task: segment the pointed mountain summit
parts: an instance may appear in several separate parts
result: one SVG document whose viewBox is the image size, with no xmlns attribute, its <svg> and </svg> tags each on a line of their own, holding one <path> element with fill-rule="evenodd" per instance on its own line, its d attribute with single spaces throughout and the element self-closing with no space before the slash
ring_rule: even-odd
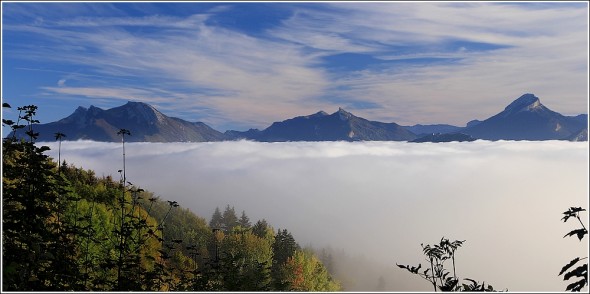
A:
<svg viewBox="0 0 590 294">
<path fill-rule="evenodd" d="M 539 98 L 532 94 L 525 94 L 515 100 L 506 107 L 503 112 L 506 115 L 515 114 L 522 111 L 533 111 L 548 110 L 540 102 Z"/>
<path fill-rule="evenodd" d="M 261 131 L 252 131 L 244 132 L 233 138 L 244 138 L 253 140 L 270 142 L 283 141 L 358 141 L 363 140 L 386 141 L 408 141 L 416 138 L 415 134 L 394 123 L 386 123 L 371 121 L 356 116 L 339 107 L 339 110 L 331 114 L 321 111 L 311 115 L 297 117 L 274 123 L 267 128 Z M 232 131 L 233 136 L 241 132 Z"/>
<path fill-rule="evenodd" d="M 344 108 L 339 107 L 339 110 L 336 112 L 341 120 L 344 121 L 349 120 L 355 116 L 343 109 Z"/>
<path fill-rule="evenodd" d="M 55 122 L 34 126 L 39 134 L 38 141 L 55 141 L 54 134 L 60 132 L 66 135 L 65 140 L 73 140 L 84 139 L 98 141 L 117 142 L 121 140 L 117 133 L 121 129 L 128 129 L 132 135 L 125 139 L 131 142 L 188 142 L 219 141 L 224 139 L 224 135 L 201 122 L 190 122 L 177 118 L 166 116 L 150 105 L 142 102 L 129 102 L 124 105 L 106 110 L 93 106 L 88 108 L 78 107 L 70 116 Z"/>
<path fill-rule="evenodd" d="M 559 140 L 566 139 L 578 132 L 586 126 L 580 118 L 564 116 L 545 107 L 534 94 L 525 94 L 512 102 L 501 112 L 477 124 L 469 126 L 461 131 L 476 138 L 491 140 Z"/>
</svg>

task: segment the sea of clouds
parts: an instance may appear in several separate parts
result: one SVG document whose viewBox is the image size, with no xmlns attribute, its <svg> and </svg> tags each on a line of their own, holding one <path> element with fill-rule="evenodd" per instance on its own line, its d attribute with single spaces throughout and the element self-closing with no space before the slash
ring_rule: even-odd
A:
<svg viewBox="0 0 590 294">
<path fill-rule="evenodd" d="M 372 270 L 352 269 L 347 265 L 349 271 L 370 272 L 385 278 L 388 290 L 433 290 L 427 282 L 399 268 L 395 264 L 426 264 L 419 244 L 434 244 L 444 236 L 452 240 L 467 240 L 456 255 L 457 275 L 492 284 L 495 288 L 513 291 L 563 291 L 567 283 L 557 276 L 562 266 L 577 256 L 588 256 L 588 237 L 581 242 L 575 238 L 562 238 L 567 232 L 578 227 L 574 222 L 562 223 L 560 214 L 571 206 L 588 207 L 588 142 L 534 141 L 478 141 L 466 143 L 347 142 L 303 142 L 263 143 L 246 141 L 201 143 L 125 143 L 126 172 L 128 181 L 165 199 L 173 200 L 208 220 L 216 207 L 234 206 L 238 214 L 244 209 L 252 222 L 264 218 L 276 228 L 287 228 L 302 246 L 332 247 L 376 266 Z M 118 180 L 117 170 L 122 169 L 122 144 L 85 141 L 62 142 L 61 159 L 80 167 L 94 170 L 98 176 L 111 175 Z M 42 143 L 51 147 L 50 156 L 57 158 L 58 146 L 56 142 Z M 357 288 L 363 287 L 363 281 L 356 281 Z"/>
</svg>

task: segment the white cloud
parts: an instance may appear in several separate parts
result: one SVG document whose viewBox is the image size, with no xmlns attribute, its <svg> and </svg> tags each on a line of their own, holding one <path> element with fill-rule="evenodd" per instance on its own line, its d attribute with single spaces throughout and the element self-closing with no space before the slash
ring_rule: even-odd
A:
<svg viewBox="0 0 590 294">
<path fill-rule="evenodd" d="M 118 76 L 126 79 L 133 78 L 145 84 L 155 83 L 159 86 L 193 98 L 174 101 L 178 94 L 168 98 L 176 103 L 178 109 L 205 107 L 212 109 L 224 116 L 226 122 L 253 123 L 257 126 L 267 125 L 271 119 L 284 118 L 285 113 L 316 112 L 317 103 L 312 106 L 308 101 L 323 91 L 327 83 L 321 70 L 309 66 L 314 61 L 301 52 L 299 47 L 255 38 L 225 29 L 208 26 L 202 23 L 191 27 L 184 25 L 185 20 L 177 19 L 180 24 L 168 23 L 173 29 L 166 29 L 161 17 L 154 23 L 149 21 L 155 19 L 117 18 L 113 24 L 154 25 L 163 29 L 150 35 L 137 35 L 114 26 L 100 27 L 101 23 L 113 21 L 109 19 L 99 18 L 91 19 L 85 18 L 83 22 L 79 20 L 69 22 L 68 26 L 78 25 L 82 30 L 65 30 L 62 25 L 57 28 L 50 27 L 12 27 L 8 29 L 51 36 L 58 46 L 52 47 L 51 54 L 37 51 L 33 54 L 13 53 L 24 58 L 51 60 L 89 66 L 102 75 Z M 49 91 L 73 95 L 84 92 L 84 96 L 101 98 L 112 94 L 115 87 L 120 92 L 138 92 L 126 80 L 113 86 L 71 88 L 67 90 L 45 87 Z M 99 51 L 100 62 L 80 52 L 89 50 Z M 148 102 L 153 93 L 144 93 Z M 123 95 L 119 99 L 128 100 L 130 95 Z M 144 91 L 149 92 L 151 87 L 145 87 Z M 74 44 L 82 44 L 80 49 Z M 94 88 L 99 91 L 87 91 Z"/>
<path fill-rule="evenodd" d="M 336 3 L 330 5 L 337 12 L 329 13 L 307 9 L 287 20 L 276 36 L 290 35 L 286 40 L 304 43 L 308 46 L 335 52 L 368 52 L 387 60 L 427 57 L 458 58 L 462 60 L 438 64 L 406 65 L 394 64 L 375 69 L 368 69 L 347 74 L 337 73 L 332 77 L 332 96 L 371 102 L 383 108 L 360 110 L 356 113 L 378 120 L 394 121 L 403 124 L 447 123 L 462 125 L 473 118 L 484 119 L 495 114 L 514 99 L 527 92 L 535 93 L 548 106 L 554 110 L 569 115 L 579 114 L 587 109 L 588 64 L 588 10 L 578 5 L 567 6 L 559 5 L 545 9 L 532 5 L 509 5 L 493 3 Z M 484 50 L 460 46 L 458 51 L 440 48 L 457 41 L 496 46 L 506 46 L 502 49 Z M 308 35 L 327 35 L 334 39 L 331 45 L 317 44 Z M 397 52 L 395 46 L 412 48 L 411 53 Z M 362 49 L 353 45 L 363 44 Z"/>
<path fill-rule="evenodd" d="M 44 46 L 24 43 L 4 51 L 5 57 L 72 65 L 85 68 L 84 74 L 110 77 L 106 79 L 86 80 L 76 88 L 61 89 L 44 87 L 45 93 L 104 99 L 104 95 L 122 93 L 121 99 L 126 100 L 142 86 L 147 102 L 162 98 L 170 101 L 164 106 L 172 111 L 193 110 L 195 115 L 182 118 L 210 122 L 221 131 L 236 126 L 265 128 L 275 121 L 343 106 L 354 113 L 373 120 L 392 121 L 402 124 L 450 123 L 461 126 L 471 119 L 484 119 L 497 113 L 513 100 L 527 92 L 535 93 L 547 107 L 567 115 L 576 115 L 587 109 L 588 65 L 588 10 L 576 3 L 548 5 L 546 9 L 530 3 L 519 5 L 501 3 L 316 3 L 282 6 L 292 10 L 292 15 L 275 26 L 254 34 L 215 25 L 210 19 L 217 14 L 228 13 L 230 5 L 184 17 L 151 13 L 140 16 L 130 16 L 113 5 L 82 5 L 79 12 L 74 6 L 60 5 L 63 15 L 59 16 L 55 12 L 39 13 L 19 9 L 7 16 L 10 21 L 17 16 L 32 18 L 36 14 L 43 15 L 43 21 L 35 24 L 9 22 L 2 28 L 10 34 L 26 34 L 44 42 Z M 422 65 L 394 63 L 358 71 L 334 73 L 323 67 L 323 57 L 338 53 L 363 53 L 382 60 L 407 60 L 413 58 L 457 58 L 452 62 Z M 356 109 L 351 101 L 362 101 L 376 108 Z M 481 44 L 506 47 L 494 50 L 481 50 Z M 96 95 L 77 95 L 82 91 Z"/>
<path fill-rule="evenodd" d="M 398 283 L 391 290 L 409 290 L 407 282 L 425 291 L 432 290 L 425 281 L 413 280 L 410 274 L 396 267 L 395 263 L 412 264 L 422 262 L 420 243 L 435 243 L 442 237 L 468 240 L 457 254 L 458 274 L 491 284 L 498 288 L 513 291 L 562 291 L 566 285 L 557 274 L 560 268 L 574 257 L 587 255 L 588 243 L 561 237 L 574 228 L 573 224 L 560 222 L 561 213 L 571 206 L 588 207 L 588 144 L 557 141 L 533 142 L 479 141 L 468 143 L 417 144 L 397 142 L 338 142 L 260 143 L 243 141 L 214 143 L 126 143 L 128 179 L 136 185 L 179 203 L 208 219 L 216 206 L 234 205 L 237 211 L 245 210 L 253 221 L 264 217 L 277 228 L 287 228 L 302 245 L 330 246 L 366 256 L 391 269 L 383 275 L 394 277 Z M 116 175 L 122 164 L 120 143 L 62 142 L 61 158 L 80 166 L 94 169 L 98 175 Z M 52 155 L 57 153 L 57 144 L 51 141 Z"/>
</svg>

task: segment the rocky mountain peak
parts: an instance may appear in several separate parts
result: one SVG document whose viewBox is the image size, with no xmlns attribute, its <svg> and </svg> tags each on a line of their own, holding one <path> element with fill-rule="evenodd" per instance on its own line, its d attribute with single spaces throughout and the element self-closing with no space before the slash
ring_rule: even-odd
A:
<svg viewBox="0 0 590 294">
<path fill-rule="evenodd" d="M 516 113 L 514 112 L 533 110 L 542 107 L 539 98 L 533 94 L 527 93 L 518 98 L 511 103 L 506 107 L 504 111 L 508 113 Z"/>
<path fill-rule="evenodd" d="M 79 106 L 74 112 L 74 114 L 80 113 L 84 113 L 87 112 L 88 109 L 82 106 Z"/>
<path fill-rule="evenodd" d="M 165 122 L 165 116 L 152 106 L 146 103 L 140 102 L 129 101 L 124 105 L 117 108 L 111 109 L 119 113 L 119 115 L 123 114 L 129 118 L 129 119 L 133 119 L 139 122 L 147 122 L 154 123 L 154 119 L 161 123 Z"/>
<path fill-rule="evenodd" d="M 104 110 L 93 105 L 91 105 L 86 112 L 88 114 L 91 116 L 95 116 L 100 113 L 104 111 Z"/>
<path fill-rule="evenodd" d="M 353 117 L 354 115 L 349 112 L 345 111 L 343 108 L 339 107 L 339 110 L 335 113 L 334 114 L 339 116 L 340 119 L 344 121 L 345 120 L 347 120 Z"/>
<path fill-rule="evenodd" d="M 71 115 L 61 120 L 62 121 L 66 121 L 75 122 L 79 124 L 80 125 L 84 125 L 85 123 L 86 117 L 88 113 L 88 109 L 84 107 L 80 106 L 71 114 Z"/>
</svg>

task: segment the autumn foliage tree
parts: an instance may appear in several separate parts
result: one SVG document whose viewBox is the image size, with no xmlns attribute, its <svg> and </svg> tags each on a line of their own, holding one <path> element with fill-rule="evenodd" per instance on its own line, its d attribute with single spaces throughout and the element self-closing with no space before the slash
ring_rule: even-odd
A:
<svg viewBox="0 0 590 294">
<path fill-rule="evenodd" d="M 308 292 L 312 291 L 316 292 L 337 291 L 340 287 L 339 283 L 332 279 L 326 268 L 314 254 L 305 250 L 297 250 L 292 256 L 287 259 L 284 265 L 280 270 L 280 276 L 281 284 L 286 285 L 286 289 L 293 291 Z"/>
</svg>

